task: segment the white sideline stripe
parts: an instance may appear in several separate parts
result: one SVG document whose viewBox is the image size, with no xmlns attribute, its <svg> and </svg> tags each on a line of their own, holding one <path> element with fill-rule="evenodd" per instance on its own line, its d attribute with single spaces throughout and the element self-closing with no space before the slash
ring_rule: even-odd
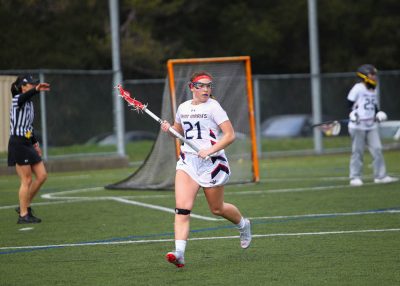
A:
<svg viewBox="0 0 400 286">
<path fill-rule="evenodd" d="M 0 247 L 0 250 L 7 250 L 30 249 L 37 249 L 69 247 L 87 246 L 110 245 L 130 244 L 149 243 L 154 243 L 171 242 L 175 239 L 159 239 L 157 240 L 133 240 L 121 241 L 101 242 L 83 243 L 61 244 L 46 245 L 26 246 L 16 246 Z M 373 229 L 361 230 L 339 231 L 315 232 L 293 233 L 287 233 L 265 234 L 253 234 L 252 238 L 282 237 L 293 236 L 302 236 L 325 235 L 345 234 L 364 233 L 396 232 L 400 230 L 400 228 L 394 228 L 392 229 Z M 223 236 L 221 237 L 207 237 L 189 238 L 190 241 L 214 240 L 221 239 L 236 239 L 240 236 Z"/>
<path fill-rule="evenodd" d="M 41 195 L 41 198 L 61 201 L 33 203 L 32 206 L 68 203 L 72 203 L 88 201 L 113 200 L 128 204 L 151 208 L 171 213 L 175 213 L 173 209 L 139 202 L 130 200 L 128 199 L 137 198 L 153 198 L 170 197 L 174 195 L 142 195 L 134 196 L 112 197 L 59 197 L 59 195 L 103 190 L 103 187 L 94 187 L 88 188 L 70 190 L 54 193 L 49 193 Z M 248 195 L 264 193 L 294 192 L 318 190 L 322 190 L 343 187 L 349 188 L 349 185 L 339 185 L 335 186 L 330 186 L 298 188 L 293 188 L 269 190 L 246 191 L 230 193 L 226 191 L 225 195 Z M 400 211 L 394 210 L 387 210 L 380 212 L 375 211 L 365 212 L 342 213 L 320 214 L 311 214 L 303 215 L 281 216 L 259 217 L 253 217 L 249 219 L 275 219 L 290 218 L 313 217 L 336 216 L 344 216 L 373 214 L 390 213 L 397 213 Z M 225 219 L 202 216 L 194 214 L 191 214 L 192 217 L 205 220 L 214 221 L 221 221 Z M 19 205 L 12 205 L 10 206 L 0 206 L 0 210 L 5 209 L 9 209 L 17 207 Z"/>
<path fill-rule="evenodd" d="M 306 181 L 348 181 L 349 179 L 349 177 L 339 176 L 335 176 L 337 177 L 331 176 L 333 177 L 311 177 L 291 178 L 268 178 L 260 179 L 261 184 L 262 183 L 275 182 L 281 182 L 285 181 L 286 182 L 291 181 L 289 182 Z M 365 178 L 368 178 L 368 176 L 365 176 Z"/>
<path fill-rule="evenodd" d="M 50 179 L 51 180 L 57 180 L 74 179 L 87 179 L 91 177 L 90 175 L 55 175 L 53 174 Z"/>
<path fill-rule="evenodd" d="M 107 196 L 90 198 L 91 197 L 58 197 L 58 195 L 76 193 L 82 192 L 93 191 L 103 190 L 103 187 L 96 187 L 92 188 L 81 189 L 66 191 L 55 193 L 50 193 L 42 195 L 42 198 L 49 199 L 64 199 L 80 201 L 87 200 L 85 201 L 111 200 L 123 203 L 128 204 L 139 206 L 147 208 L 159 210 L 175 214 L 175 210 L 173 209 L 151 204 L 143 203 L 137 201 L 125 199 L 120 197 L 111 197 Z M 211 221 L 216 221 L 219 219 L 215 218 L 193 214 L 192 212 L 191 217 L 204 220 Z"/>
<path fill-rule="evenodd" d="M 35 228 L 33 227 L 27 227 L 25 228 L 20 228 L 19 231 L 29 231 Z"/>
<path fill-rule="evenodd" d="M 225 192 L 225 196 L 246 195 L 250 195 L 270 193 L 281 193 L 292 192 L 315 191 L 319 191 L 332 189 L 339 188 L 355 188 L 347 184 L 345 185 L 326 186 L 314 187 L 288 188 L 283 189 L 261 190 L 250 191 L 230 192 Z M 68 200 L 74 200 L 79 201 L 84 199 L 87 200 L 98 200 L 102 199 L 113 198 L 108 196 L 102 197 L 79 197 L 61 196 L 59 195 L 78 193 L 90 191 L 96 191 L 103 190 L 103 187 L 95 187 L 93 188 L 79 189 L 54 193 L 47 193 L 40 196 L 45 199 L 57 200 L 61 199 Z M 141 195 L 137 196 L 124 196 L 119 198 L 130 198 L 128 199 L 137 198 L 142 198 L 144 199 L 149 198 L 153 198 L 172 197 L 173 195 Z M 204 194 L 199 194 L 199 196 L 204 196 Z M 369 185 L 367 182 L 363 185 Z"/>
<path fill-rule="evenodd" d="M 359 189 L 359 187 L 349 186 L 351 185 L 348 184 L 344 185 L 335 185 L 325 186 L 309 187 L 291 188 L 279 189 L 265 190 L 245 191 L 229 193 L 225 193 L 225 195 L 248 195 L 266 193 L 280 193 L 293 192 L 314 191 L 319 191 L 332 189 L 341 188 L 346 188 Z M 372 183 L 364 183 L 363 186 L 368 186 L 375 185 L 377 184 L 370 182 Z"/>
<path fill-rule="evenodd" d="M 58 201 L 44 202 L 32 203 L 31 206 L 47 205 L 60 204 L 69 203 L 73 203 L 85 201 L 92 201 L 95 199 L 91 198 L 85 199 L 76 200 L 78 199 L 68 200 L 62 200 Z M 8 206 L 0 206 L 0 210 L 7 209 L 13 209 L 19 206 L 20 205 L 10 205 Z"/>
<path fill-rule="evenodd" d="M 281 182 L 285 181 L 285 182 L 289 181 L 293 182 L 298 181 L 343 181 L 350 181 L 350 180 L 349 176 L 334 176 L 330 177 L 305 177 L 285 178 L 281 178 L 277 177 L 273 178 L 268 177 L 266 178 L 260 179 L 260 182 L 264 183 L 265 182 Z M 368 176 L 363 176 L 364 179 L 373 181 L 374 177 L 371 175 L 366 175 Z M 396 176 L 399 174 L 395 173 L 391 173 L 387 175 L 391 175 Z"/>
<path fill-rule="evenodd" d="M 68 194 L 79 193 L 84 192 L 88 192 L 95 191 L 104 190 L 104 187 L 94 187 L 90 188 L 87 188 L 71 190 L 63 191 L 55 193 L 49 193 L 41 195 L 42 198 L 49 199 L 64 199 L 64 197 L 58 197 L 59 195 Z M 75 199 L 80 199 L 80 197 L 71 197 Z"/>
<path fill-rule="evenodd" d="M 371 211 L 343 213 L 336 213 L 316 214 L 310 214 L 298 215 L 280 216 L 276 216 L 256 217 L 246 217 L 249 219 L 255 219 L 259 220 L 264 219 L 275 219 L 294 218 L 319 217 L 340 216 L 350 216 L 361 215 L 382 214 L 395 214 L 400 213 L 400 210 L 384 210 L 380 211 L 378 210 L 376 211 Z"/>
<path fill-rule="evenodd" d="M 148 208 L 153 209 L 164 211 L 175 214 L 175 210 L 173 209 L 160 206 L 156 205 L 148 204 L 130 200 L 125 199 L 118 197 L 112 197 L 113 200 L 124 203 L 129 204 L 140 206 Z M 210 217 L 202 216 L 191 213 L 190 215 L 191 217 L 206 220 L 211 221 L 215 221 L 220 220 L 215 218 Z"/>
<path fill-rule="evenodd" d="M 316 187 L 289 188 L 282 189 L 262 190 L 247 191 L 233 192 L 225 192 L 225 196 L 234 195 L 250 195 L 264 193 L 273 193 L 290 192 L 313 191 L 325 190 L 329 189 L 340 188 L 355 188 L 347 184 L 345 185 L 324 186 Z M 74 199 L 78 200 L 83 198 L 87 199 L 91 197 L 60 197 L 60 195 L 78 193 L 91 191 L 95 191 L 104 190 L 104 187 L 95 187 L 91 188 L 88 188 L 71 190 L 54 193 L 49 193 L 41 195 L 42 198 L 47 199 Z M 130 198 L 128 199 L 136 198 L 140 198 L 144 199 L 149 198 L 161 198 L 172 197 L 174 194 L 168 195 L 144 195 L 122 196 L 122 198 Z M 199 196 L 204 196 L 204 194 L 200 193 Z M 363 185 L 369 185 L 367 182 Z"/>
</svg>

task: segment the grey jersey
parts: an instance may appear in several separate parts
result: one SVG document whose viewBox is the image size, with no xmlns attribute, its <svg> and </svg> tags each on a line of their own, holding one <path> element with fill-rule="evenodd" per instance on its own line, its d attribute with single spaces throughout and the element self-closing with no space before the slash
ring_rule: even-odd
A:
<svg viewBox="0 0 400 286">
<path fill-rule="evenodd" d="M 349 128 L 365 130 L 369 130 L 373 129 L 377 127 L 375 120 L 375 107 L 377 103 L 377 95 L 376 90 L 367 89 L 364 83 L 358 83 L 353 86 L 348 95 L 347 99 L 354 102 L 353 110 L 357 110 L 357 113 L 359 118 L 359 122 L 349 122 Z"/>
</svg>

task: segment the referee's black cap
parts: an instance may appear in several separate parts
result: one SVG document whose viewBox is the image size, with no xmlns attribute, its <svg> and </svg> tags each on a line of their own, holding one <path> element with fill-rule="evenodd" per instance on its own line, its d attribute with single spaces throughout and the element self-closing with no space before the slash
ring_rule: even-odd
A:
<svg viewBox="0 0 400 286">
<path fill-rule="evenodd" d="M 35 79 L 31 74 L 26 74 L 19 76 L 19 81 L 20 85 L 31 84 L 37 84 L 39 83 L 39 79 Z"/>
</svg>

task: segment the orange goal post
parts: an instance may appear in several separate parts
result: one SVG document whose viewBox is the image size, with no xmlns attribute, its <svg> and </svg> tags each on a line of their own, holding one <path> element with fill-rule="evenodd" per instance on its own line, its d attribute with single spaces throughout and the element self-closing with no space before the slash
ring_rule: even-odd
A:
<svg viewBox="0 0 400 286">
<path fill-rule="evenodd" d="M 250 56 L 239 56 L 237 57 L 201 58 L 187 59 L 172 59 L 167 61 L 168 74 L 166 78 L 162 100 L 162 108 L 160 118 L 166 120 L 170 123 L 174 122 L 176 111 L 179 104 L 192 98 L 192 94 L 188 86 L 189 79 L 194 72 L 206 71 L 212 74 L 214 83 L 212 94 L 225 110 L 235 130 L 236 140 L 225 149 L 231 170 L 230 184 L 238 184 L 259 181 L 259 171 L 257 149 L 253 94 Z M 151 152 L 143 163 L 132 175 L 120 182 L 106 187 L 110 189 L 159 189 L 166 190 L 174 187 L 175 167 L 181 143 L 164 132 L 160 130 Z"/>
<path fill-rule="evenodd" d="M 223 76 L 229 75 L 229 68 L 226 72 L 223 67 L 227 64 L 226 66 L 231 66 L 229 63 L 242 65 L 243 70 L 243 74 L 239 75 L 244 84 L 244 88 L 239 91 L 239 98 L 235 98 L 236 104 L 242 104 L 244 99 L 247 103 L 248 127 L 247 134 L 250 138 L 251 146 L 251 154 L 253 178 L 254 183 L 259 181 L 259 169 L 257 151 L 257 141 L 255 122 L 253 89 L 252 84 L 251 61 L 250 56 L 239 56 L 235 57 L 226 57 L 204 58 L 180 59 L 172 59 L 168 60 L 167 65 L 170 92 L 173 114 L 174 118 L 177 107 L 176 92 L 176 83 L 175 70 L 179 65 L 186 66 L 197 67 L 197 70 L 201 69 L 202 70 L 210 71 L 214 78 L 218 75 L 212 72 L 218 65 L 221 66 L 226 75 Z M 235 126 L 234 120 L 235 122 L 234 113 L 230 114 L 230 110 L 225 108 L 234 126 Z M 179 147 L 181 143 L 176 138 L 176 147 L 177 157 L 179 154 Z M 218 101 L 220 97 L 225 95 L 216 95 Z M 219 84 L 217 78 L 216 80 L 217 89 Z M 209 67 L 207 70 L 207 64 Z M 228 153 L 228 159 L 229 157 L 229 151 Z"/>
</svg>

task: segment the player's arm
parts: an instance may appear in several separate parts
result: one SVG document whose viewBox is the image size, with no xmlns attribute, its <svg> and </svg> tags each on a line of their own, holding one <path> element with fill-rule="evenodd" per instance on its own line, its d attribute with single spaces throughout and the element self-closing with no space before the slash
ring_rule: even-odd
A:
<svg viewBox="0 0 400 286">
<path fill-rule="evenodd" d="M 171 127 L 176 130 L 176 131 L 182 135 L 184 134 L 183 128 L 182 128 L 181 124 L 180 124 L 176 122 L 171 126 L 170 123 L 165 120 L 161 123 L 161 128 L 164 132 L 168 132 L 168 129 Z M 169 133 L 172 137 L 174 135 L 170 133 Z"/>
<path fill-rule="evenodd" d="M 351 100 L 347 99 L 347 104 L 349 112 L 351 112 L 354 108 L 355 110 L 354 105 L 355 102 Z"/>
<path fill-rule="evenodd" d="M 18 97 L 18 106 L 20 107 L 26 102 L 29 100 L 35 95 L 39 93 L 39 91 L 34 88 L 33 88 L 22 94 Z"/>
<path fill-rule="evenodd" d="M 227 120 L 223 122 L 219 125 L 223 135 L 222 136 L 216 144 L 212 145 L 209 149 L 201 150 L 199 152 L 199 156 L 200 156 L 204 158 L 223 149 L 224 149 L 229 145 L 235 140 L 235 133 L 232 125 L 230 120 Z"/>
<path fill-rule="evenodd" d="M 37 94 L 41 91 L 49 91 L 50 89 L 50 84 L 46 83 L 40 83 L 35 86 L 35 87 L 20 95 L 18 99 L 18 106 L 20 107 L 26 102 L 32 98 L 33 96 Z"/>
<path fill-rule="evenodd" d="M 349 117 L 350 121 L 354 122 L 358 122 L 358 118 L 357 107 L 353 106 L 355 105 L 355 102 L 351 100 L 347 99 L 348 106 L 349 110 Z"/>
<path fill-rule="evenodd" d="M 354 85 L 352 89 L 350 90 L 348 95 L 347 98 L 347 102 L 349 110 L 349 117 L 350 121 L 354 122 L 358 124 L 359 120 L 358 110 L 357 112 L 358 107 L 356 103 L 359 95 L 359 91 L 360 87 L 359 85 Z"/>
<path fill-rule="evenodd" d="M 178 132 L 183 136 L 184 136 L 184 131 L 181 124 L 176 122 L 175 120 L 173 127 L 172 125 L 173 130 L 174 129 Z"/>
</svg>

